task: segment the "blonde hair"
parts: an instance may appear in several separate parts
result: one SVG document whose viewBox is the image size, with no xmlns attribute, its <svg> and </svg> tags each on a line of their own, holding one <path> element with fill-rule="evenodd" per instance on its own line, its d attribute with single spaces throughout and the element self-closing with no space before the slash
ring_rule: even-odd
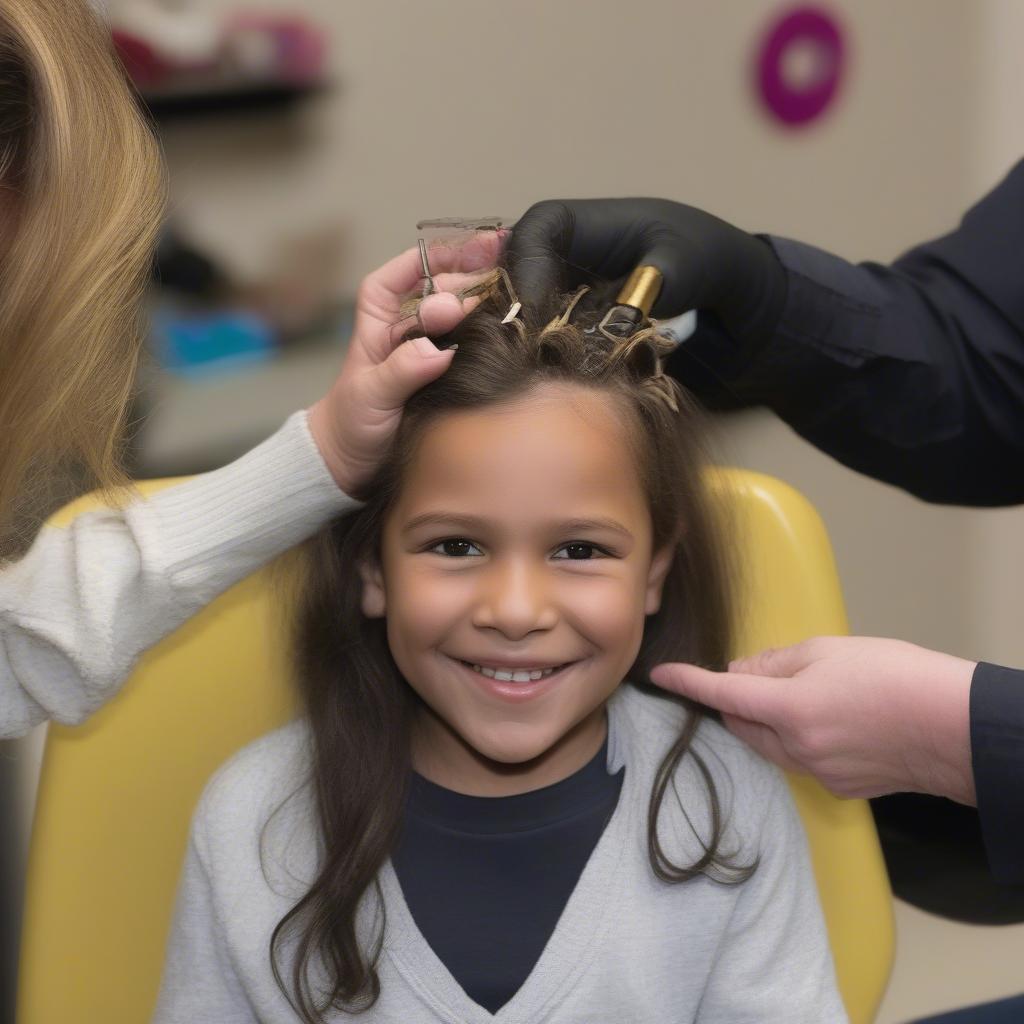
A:
<svg viewBox="0 0 1024 1024">
<path fill-rule="evenodd" d="M 98 485 L 109 491 L 125 483 L 119 458 L 142 340 L 141 303 L 164 210 L 166 183 L 159 147 L 114 56 L 110 36 L 84 0 L 3 0 L 0 18 L 0 228 L 7 241 L 0 263 L 0 559 L 32 532 L 56 476 L 74 466 L 83 487 Z"/>
</svg>

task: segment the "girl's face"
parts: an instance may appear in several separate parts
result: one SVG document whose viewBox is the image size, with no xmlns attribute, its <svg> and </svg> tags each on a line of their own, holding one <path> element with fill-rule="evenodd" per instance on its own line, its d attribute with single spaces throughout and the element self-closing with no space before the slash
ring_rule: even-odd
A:
<svg viewBox="0 0 1024 1024">
<path fill-rule="evenodd" d="M 401 673 L 427 705 L 414 728 L 413 762 L 418 771 L 440 784 L 462 792 L 495 795 L 526 791 L 556 782 L 581 767 L 598 751 L 606 733 L 604 704 L 637 657 L 646 615 L 657 610 L 672 551 L 653 552 L 649 510 L 614 398 L 594 391 L 566 385 L 546 385 L 509 404 L 443 416 L 424 432 L 398 501 L 383 526 L 381 567 L 362 566 L 364 613 L 386 617 L 390 649 Z"/>
</svg>

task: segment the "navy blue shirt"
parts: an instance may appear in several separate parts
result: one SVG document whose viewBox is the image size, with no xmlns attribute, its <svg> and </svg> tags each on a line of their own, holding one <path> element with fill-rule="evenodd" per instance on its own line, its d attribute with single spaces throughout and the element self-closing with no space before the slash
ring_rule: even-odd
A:
<svg viewBox="0 0 1024 1024">
<path fill-rule="evenodd" d="M 607 770 L 607 741 L 592 760 L 572 776 L 542 789 L 507 797 L 476 797 L 450 791 L 414 773 L 405 812 L 402 836 L 392 861 L 412 917 L 428 944 L 469 997 L 494 1014 L 519 990 L 540 956 L 588 860 L 616 807 L 625 769 L 611 776 Z"/>
</svg>

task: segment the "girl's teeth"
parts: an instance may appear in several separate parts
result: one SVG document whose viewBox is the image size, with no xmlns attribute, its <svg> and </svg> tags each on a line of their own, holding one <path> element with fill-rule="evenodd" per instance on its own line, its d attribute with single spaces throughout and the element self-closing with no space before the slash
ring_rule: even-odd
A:
<svg viewBox="0 0 1024 1024">
<path fill-rule="evenodd" d="M 498 681 L 509 681 L 525 683 L 531 681 L 536 681 L 552 674 L 556 670 L 553 668 L 541 670 L 512 672 L 494 669 L 474 664 L 472 666 L 474 670 L 490 678 L 494 678 Z"/>
</svg>

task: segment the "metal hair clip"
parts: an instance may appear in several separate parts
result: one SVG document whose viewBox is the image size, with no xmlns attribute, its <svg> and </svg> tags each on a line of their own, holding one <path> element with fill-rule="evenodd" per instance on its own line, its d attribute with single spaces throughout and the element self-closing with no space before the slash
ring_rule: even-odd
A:
<svg viewBox="0 0 1024 1024">
<path fill-rule="evenodd" d="M 424 281 L 422 296 L 424 298 L 436 292 L 437 288 L 430 271 L 427 249 L 424 238 L 420 237 L 418 240 L 418 245 Z"/>
<path fill-rule="evenodd" d="M 501 323 L 504 325 L 511 322 L 516 318 L 522 307 L 520 301 L 514 301 Z"/>
</svg>

